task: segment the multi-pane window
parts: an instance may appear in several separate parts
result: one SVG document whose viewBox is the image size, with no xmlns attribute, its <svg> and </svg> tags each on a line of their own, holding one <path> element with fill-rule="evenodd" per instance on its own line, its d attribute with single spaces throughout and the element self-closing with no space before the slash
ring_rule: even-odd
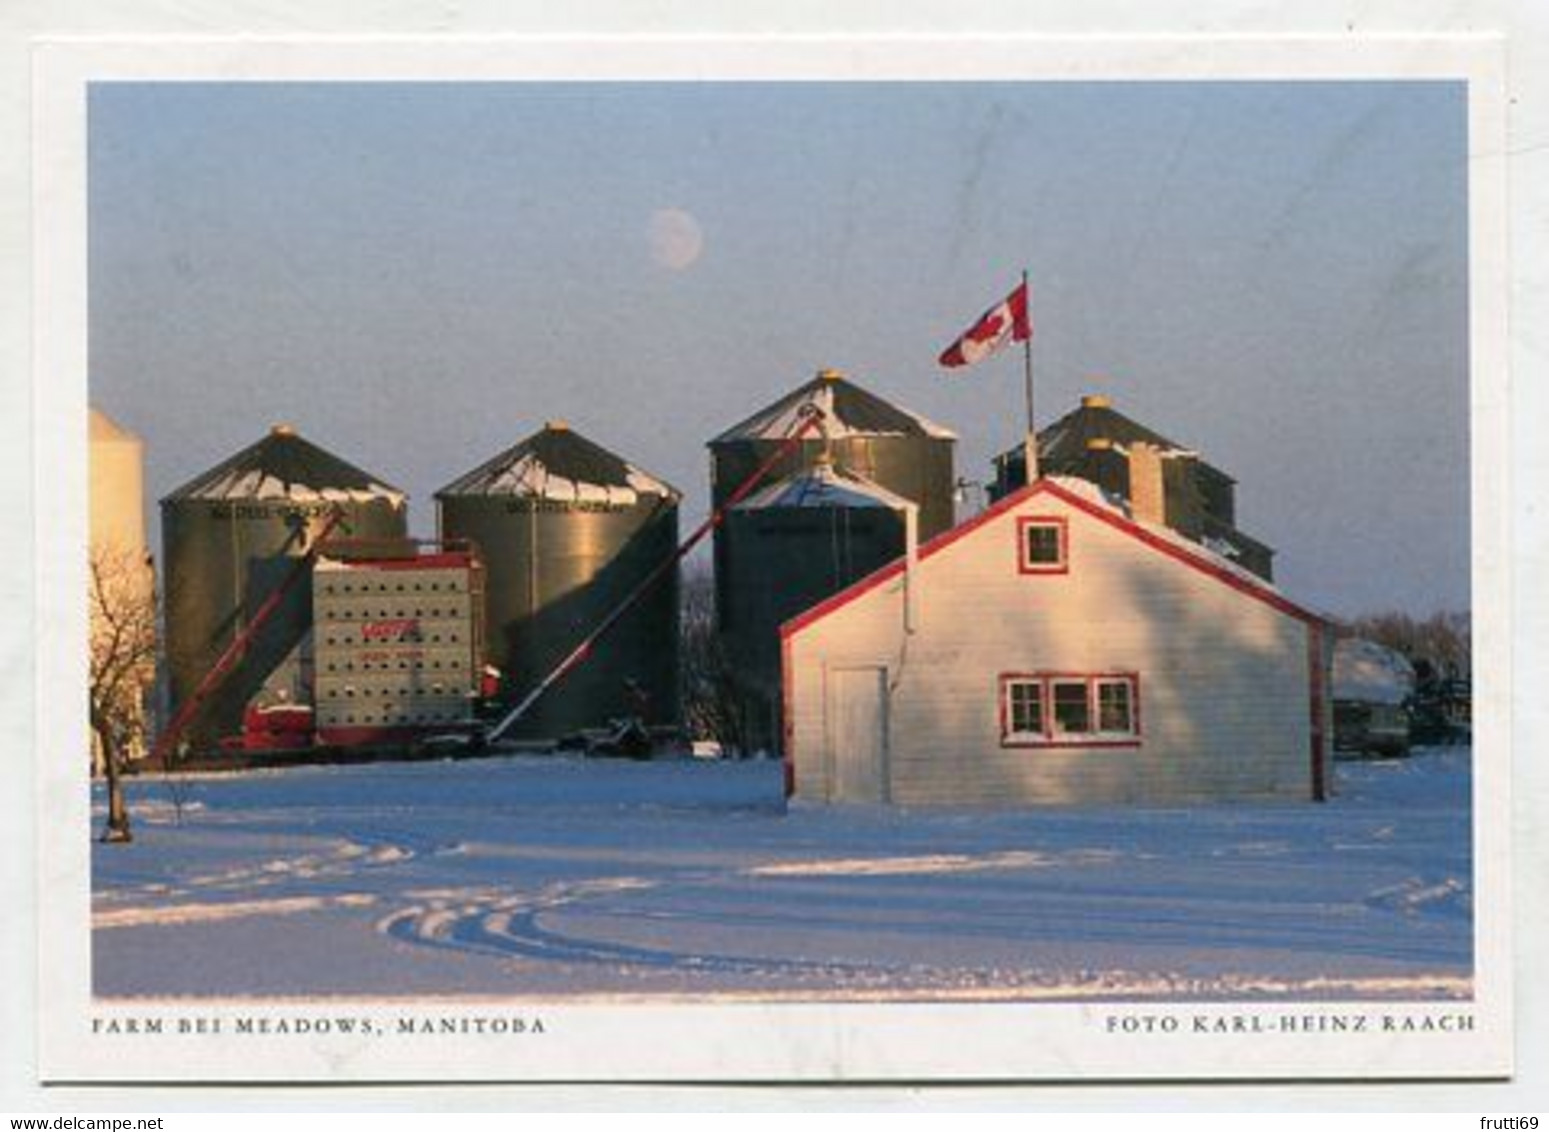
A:
<svg viewBox="0 0 1549 1132">
<path fill-rule="evenodd" d="M 1105 733 L 1127 733 L 1134 731 L 1132 685 L 1128 679 L 1096 680 L 1098 731 Z"/>
<path fill-rule="evenodd" d="M 1019 554 L 1019 567 L 1022 573 L 1064 573 L 1068 570 L 1067 555 L 1067 523 L 1062 517 L 1028 517 L 1018 521 Z"/>
<path fill-rule="evenodd" d="M 1138 676 L 1131 674 L 1051 674 L 1004 675 L 1001 679 L 1002 740 L 1008 745 L 1026 746 L 1132 745 L 1139 740 Z"/>
<path fill-rule="evenodd" d="M 1008 722 L 1011 733 L 1041 735 L 1044 731 L 1043 685 L 1036 681 L 1016 681 L 1007 686 Z"/>
</svg>

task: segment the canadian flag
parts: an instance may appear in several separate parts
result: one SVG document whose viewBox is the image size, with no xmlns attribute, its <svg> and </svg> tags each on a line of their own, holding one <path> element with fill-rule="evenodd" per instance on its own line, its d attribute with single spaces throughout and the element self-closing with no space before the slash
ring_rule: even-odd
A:
<svg viewBox="0 0 1549 1132">
<path fill-rule="evenodd" d="M 1028 286 L 1024 281 L 1002 302 L 985 313 L 940 355 L 939 362 L 943 367 L 954 368 L 974 364 L 996 353 L 1010 341 L 1026 341 L 1031 338 L 1032 331 L 1028 308 Z"/>
</svg>

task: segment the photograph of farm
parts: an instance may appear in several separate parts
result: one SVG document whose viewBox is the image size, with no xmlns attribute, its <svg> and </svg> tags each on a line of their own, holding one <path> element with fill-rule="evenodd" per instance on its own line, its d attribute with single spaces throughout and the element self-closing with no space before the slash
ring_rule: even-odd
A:
<svg viewBox="0 0 1549 1132">
<path fill-rule="evenodd" d="M 89 89 L 90 700 L 92 989 L 101 1000 L 338 997 L 783 1002 L 1468 1000 L 1474 992 L 1467 86 L 1456 81 L 95 83 Z"/>
</svg>

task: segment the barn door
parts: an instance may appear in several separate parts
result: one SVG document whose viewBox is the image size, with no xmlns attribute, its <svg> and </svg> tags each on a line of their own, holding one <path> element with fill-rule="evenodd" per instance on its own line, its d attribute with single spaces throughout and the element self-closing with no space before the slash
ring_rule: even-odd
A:
<svg viewBox="0 0 1549 1132">
<path fill-rule="evenodd" d="M 888 800 L 887 777 L 887 700 L 886 669 L 882 667 L 835 668 L 828 673 L 829 771 L 830 797 L 836 801 L 859 802 L 884 802 Z"/>
</svg>

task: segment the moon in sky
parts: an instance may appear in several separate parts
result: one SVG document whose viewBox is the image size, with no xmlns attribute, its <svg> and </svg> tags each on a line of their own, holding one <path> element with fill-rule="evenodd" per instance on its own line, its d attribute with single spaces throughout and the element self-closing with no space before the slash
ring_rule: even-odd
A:
<svg viewBox="0 0 1549 1132">
<path fill-rule="evenodd" d="M 652 258 L 658 263 L 674 271 L 686 270 L 699 258 L 703 249 L 703 235 L 698 223 L 690 213 L 676 208 L 666 208 L 652 212 L 648 228 L 648 236 Z"/>
</svg>

